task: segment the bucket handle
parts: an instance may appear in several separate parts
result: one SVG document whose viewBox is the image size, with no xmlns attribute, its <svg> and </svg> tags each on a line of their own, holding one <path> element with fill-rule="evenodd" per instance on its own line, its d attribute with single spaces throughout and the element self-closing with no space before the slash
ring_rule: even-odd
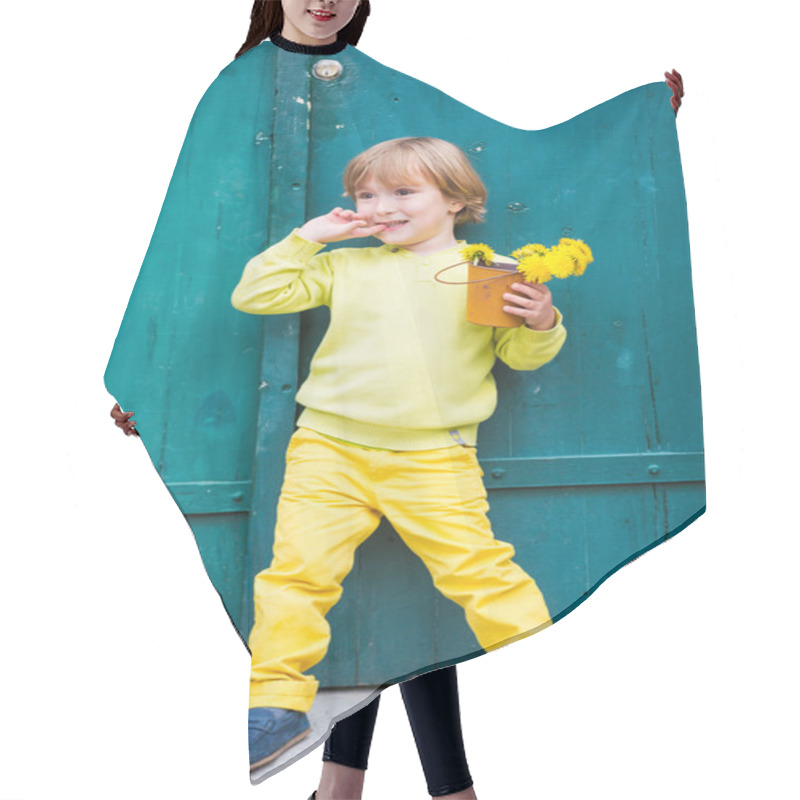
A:
<svg viewBox="0 0 800 800">
<path fill-rule="evenodd" d="M 471 263 L 468 261 L 462 261 L 439 270 L 433 277 L 436 281 L 445 285 L 463 285 L 489 282 L 505 278 L 511 270 L 503 270 L 503 274 L 489 278 L 483 278 L 472 280 L 456 282 L 452 282 L 443 280 L 438 277 L 443 273 L 458 266 Z"/>
</svg>

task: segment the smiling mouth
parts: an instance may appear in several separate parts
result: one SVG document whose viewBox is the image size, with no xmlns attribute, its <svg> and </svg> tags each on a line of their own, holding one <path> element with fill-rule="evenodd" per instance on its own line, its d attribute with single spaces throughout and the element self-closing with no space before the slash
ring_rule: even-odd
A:
<svg viewBox="0 0 800 800">
<path fill-rule="evenodd" d="M 321 21 L 328 21 L 337 15 L 333 14 L 335 13 L 319 10 L 308 10 L 307 14 L 308 13 L 314 18 Z"/>
<path fill-rule="evenodd" d="M 405 225 L 409 221 L 405 220 L 396 220 L 398 221 L 382 222 L 376 223 L 384 226 L 381 232 L 392 231 L 398 230 Z"/>
</svg>

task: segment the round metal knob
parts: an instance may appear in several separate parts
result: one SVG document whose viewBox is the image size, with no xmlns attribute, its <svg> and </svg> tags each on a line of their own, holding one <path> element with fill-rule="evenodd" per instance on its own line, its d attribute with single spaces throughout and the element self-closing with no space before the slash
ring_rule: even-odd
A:
<svg viewBox="0 0 800 800">
<path fill-rule="evenodd" d="M 313 65 L 312 70 L 314 77 L 320 80 L 327 81 L 331 81 L 336 79 L 342 75 L 343 68 L 340 62 L 332 59 L 325 59 L 317 62 Z"/>
</svg>

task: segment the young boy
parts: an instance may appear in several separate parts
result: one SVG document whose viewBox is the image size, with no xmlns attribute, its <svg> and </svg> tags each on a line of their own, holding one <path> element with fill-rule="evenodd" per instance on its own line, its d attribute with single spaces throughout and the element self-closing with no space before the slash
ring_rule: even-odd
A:
<svg viewBox="0 0 800 800">
<path fill-rule="evenodd" d="M 331 637 L 325 616 L 341 596 L 341 584 L 352 567 L 356 548 L 372 534 L 384 514 L 405 543 L 423 560 L 440 592 L 464 608 L 467 622 L 486 651 L 551 624 L 548 609 L 535 581 L 513 562 L 514 547 L 494 539 L 487 516 L 488 505 L 475 450 L 478 424 L 494 412 L 497 391 L 491 371 L 496 355 L 514 369 L 533 370 L 553 359 L 567 336 L 546 286 L 519 282 L 505 297 L 507 311 L 524 319 L 519 328 L 495 329 L 466 322 L 464 289 L 434 281 L 437 271 L 463 260 L 454 225 L 482 220 L 487 190 L 461 150 L 444 140 L 407 138 L 382 142 L 348 163 L 344 177 L 346 193 L 355 200 L 356 212 L 339 208 L 309 222 L 249 262 L 231 300 L 238 310 L 259 314 L 291 313 L 327 304 L 331 311 L 329 328 L 313 358 L 309 376 L 296 395 L 304 409 L 288 448 L 286 472 L 279 503 L 272 565 L 255 578 L 255 622 L 251 637 L 250 753 L 252 770 L 269 762 L 309 732 L 306 713 L 313 703 L 318 683 L 305 672 L 324 657 Z M 384 246 L 320 252 L 327 243 L 368 236 L 376 236 Z"/>
</svg>

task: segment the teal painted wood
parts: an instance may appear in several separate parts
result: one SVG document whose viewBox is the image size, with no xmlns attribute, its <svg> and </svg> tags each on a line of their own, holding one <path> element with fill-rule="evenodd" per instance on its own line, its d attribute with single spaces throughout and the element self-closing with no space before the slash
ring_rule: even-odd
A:
<svg viewBox="0 0 800 800">
<path fill-rule="evenodd" d="M 300 320 L 298 314 L 263 317 L 262 349 L 259 382 L 259 408 L 255 439 L 253 477 L 253 493 L 248 541 L 247 568 L 247 586 L 252 587 L 254 576 L 269 564 L 279 494 L 283 476 L 284 454 L 294 426 L 295 414 L 295 395 L 297 388 Z M 270 137 L 272 142 L 269 212 L 265 219 L 268 242 L 278 241 L 304 220 L 306 215 L 306 189 L 309 178 L 307 169 L 309 142 L 308 136 L 310 113 L 310 77 L 305 60 L 279 49 L 275 57 Z M 250 587 L 241 611 L 242 628 L 248 632 L 253 622 L 252 591 Z"/>
<path fill-rule="evenodd" d="M 168 488 L 182 512 L 188 516 L 193 516 L 205 514 L 220 514 L 228 512 L 250 511 L 252 503 L 251 493 L 252 481 L 204 481 L 177 483 L 168 483 Z"/>
<path fill-rule="evenodd" d="M 134 411 L 149 454 L 191 526 L 210 577 L 240 631 L 246 623 L 241 611 L 250 601 L 246 583 L 246 510 L 251 506 L 250 490 L 262 330 L 261 320 L 233 311 L 229 297 L 247 259 L 264 247 L 266 213 L 270 183 L 271 139 L 262 133 L 271 131 L 272 53 L 264 49 L 249 60 L 261 66 L 243 80 L 246 63 L 236 62 L 223 72 L 201 101 L 178 161 L 159 220 L 117 338 L 106 375 L 106 385 L 123 407 Z M 240 391 L 243 380 L 252 390 Z"/>
<path fill-rule="evenodd" d="M 187 515 L 187 521 L 190 525 L 213 585 L 219 594 L 234 625 L 240 630 L 241 618 L 237 619 L 233 613 L 251 601 L 252 593 L 247 587 L 250 582 L 246 573 L 248 533 L 248 515 L 241 513 L 219 513 L 204 511 L 197 514 Z"/>
</svg>

